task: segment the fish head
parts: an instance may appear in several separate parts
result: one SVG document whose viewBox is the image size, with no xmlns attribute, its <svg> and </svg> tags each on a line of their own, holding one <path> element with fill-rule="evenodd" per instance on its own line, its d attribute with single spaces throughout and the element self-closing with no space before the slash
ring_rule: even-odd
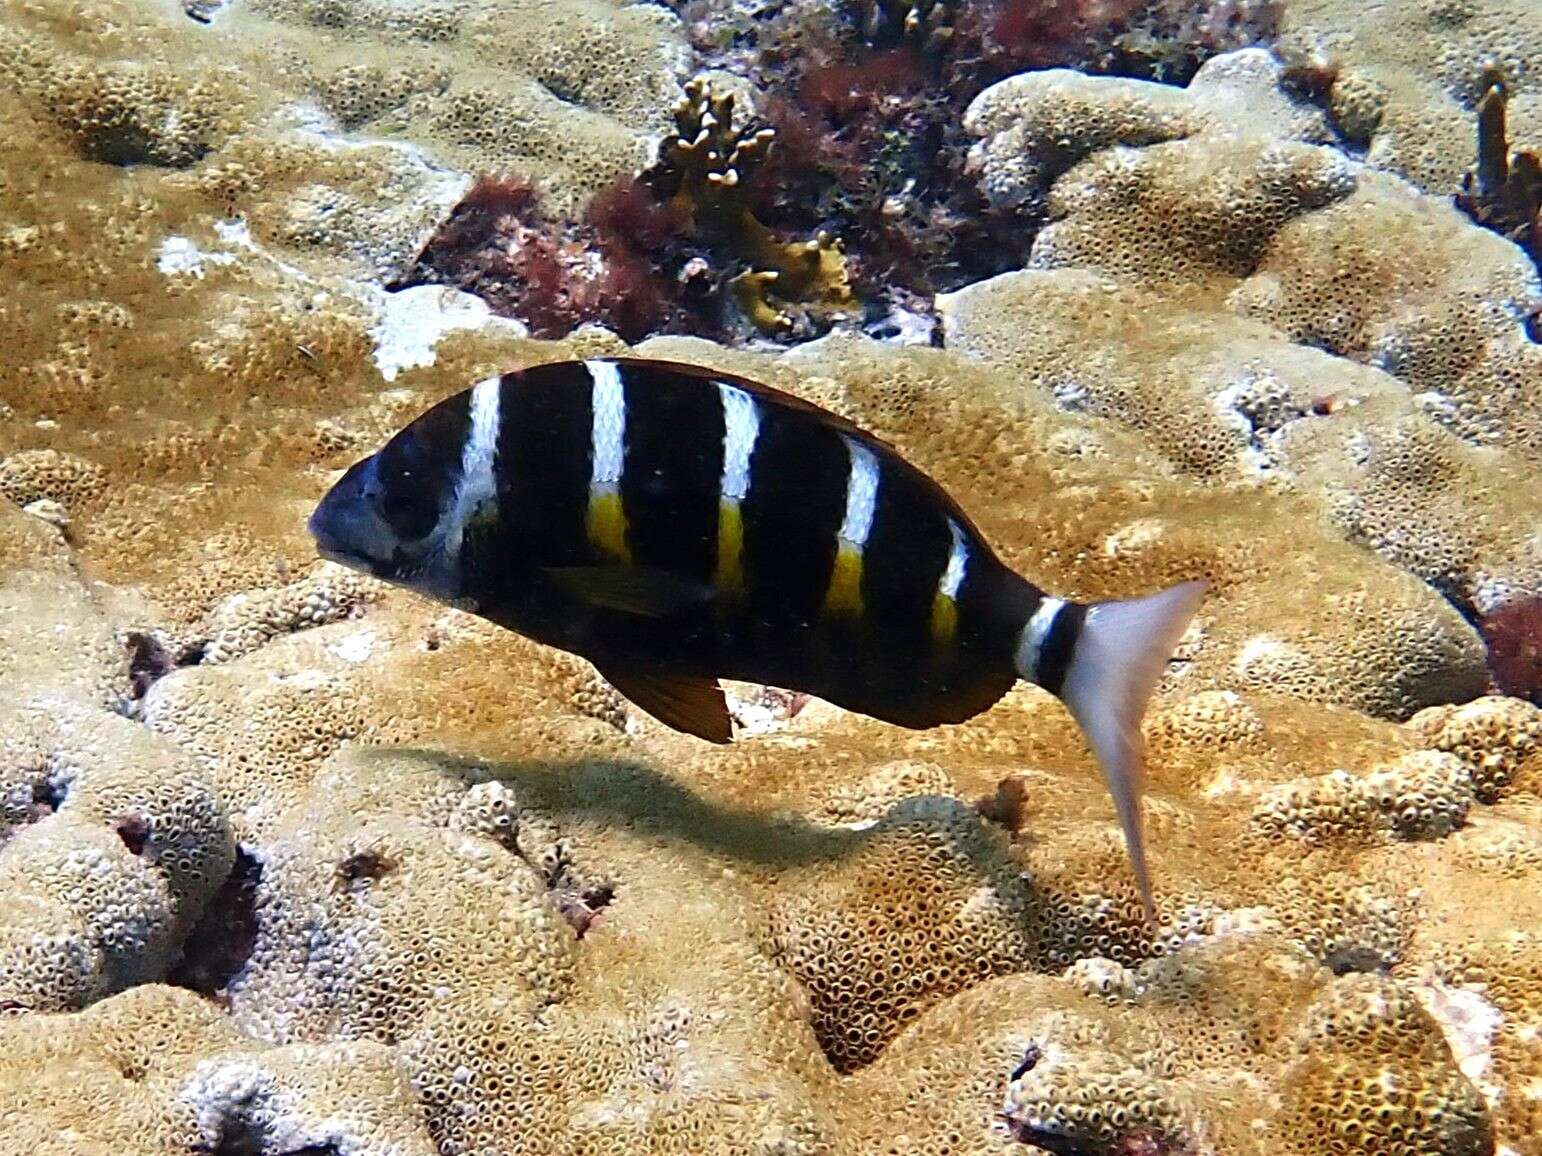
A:
<svg viewBox="0 0 1542 1156">
<path fill-rule="evenodd" d="M 308 528 L 322 557 L 381 579 L 441 598 L 455 597 L 459 589 L 459 529 L 458 492 L 461 487 L 459 446 L 447 441 L 447 407 L 457 399 L 451 399 L 400 431 L 381 450 L 351 466 L 318 504 L 308 520 Z"/>
</svg>

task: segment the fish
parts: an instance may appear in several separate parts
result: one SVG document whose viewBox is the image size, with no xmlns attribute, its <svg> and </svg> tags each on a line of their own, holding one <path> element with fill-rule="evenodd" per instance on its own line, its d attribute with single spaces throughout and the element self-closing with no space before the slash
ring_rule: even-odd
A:
<svg viewBox="0 0 1542 1156">
<path fill-rule="evenodd" d="M 1192 580 L 1134 599 L 1082 603 L 1042 590 L 1003 564 L 955 500 L 891 446 L 842 417 L 746 377 L 685 363 L 633 356 L 544 363 L 494 376 L 437 403 L 340 476 L 307 523 L 321 556 L 474 613 L 508 630 L 587 659 L 626 699 L 668 726 L 717 744 L 732 741 L 732 724 L 719 679 L 747 681 L 814 695 L 847 710 L 915 730 L 964 722 L 989 708 L 1024 678 L 1060 698 L 1098 760 L 1117 813 L 1144 907 L 1154 912 L 1144 835 L 1142 715 L 1169 658 L 1201 602 L 1206 583 Z"/>
</svg>

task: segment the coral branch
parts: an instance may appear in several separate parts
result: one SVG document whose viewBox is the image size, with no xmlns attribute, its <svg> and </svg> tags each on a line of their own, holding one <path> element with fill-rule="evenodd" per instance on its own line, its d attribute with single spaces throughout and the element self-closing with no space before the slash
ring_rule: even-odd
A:
<svg viewBox="0 0 1542 1156">
<path fill-rule="evenodd" d="M 1483 92 L 1477 104 L 1477 155 L 1474 167 L 1466 175 L 1456 203 L 1474 220 L 1518 243 L 1542 268 L 1542 159 L 1534 150 L 1511 150 L 1507 125 L 1509 92 L 1505 77 L 1497 66 L 1491 65 L 1483 72 Z"/>
</svg>

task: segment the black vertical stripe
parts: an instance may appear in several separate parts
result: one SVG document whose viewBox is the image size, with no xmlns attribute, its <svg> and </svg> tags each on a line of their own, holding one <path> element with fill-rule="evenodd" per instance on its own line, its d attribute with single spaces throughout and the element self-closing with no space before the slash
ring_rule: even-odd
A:
<svg viewBox="0 0 1542 1156">
<path fill-rule="evenodd" d="M 509 374 L 503 378 L 499 437 L 498 476 L 501 520 L 512 564 L 522 567 L 563 567 L 589 564 L 593 560 L 586 529 L 591 449 L 590 375 L 583 363 L 562 363 Z"/>
<path fill-rule="evenodd" d="M 946 515 L 927 490 L 921 477 L 891 454 L 878 451 L 880 475 L 874 519 L 864 552 L 863 595 L 865 609 L 875 628 L 882 630 L 893 644 L 920 647 L 930 635 L 930 624 L 934 600 L 946 565 L 952 542 Z"/>
<path fill-rule="evenodd" d="M 1088 607 L 1074 603 L 1067 603 L 1057 614 L 1040 650 L 1034 679 L 1044 690 L 1059 695 L 1074 655 L 1076 642 L 1080 635 Z"/>
<path fill-rule="evenodd" d="M 630 365 L 621 368 L 627 416 L 625 466 L 619 486 L 628 526 L 628 539 L 634 563 L 704 580 L 711 577 L 715 563 L 719 489 L 723 457 L 724 418 L 716 383 L 646 366 Z"/>
<path fill-rule="evenodd" d="M 849 460 L 847 449 L 839 433 L 815 415 L 778 405 L 763 405 L 760 414 L 760 432 L 750 464 L 750 488 L 742 507 L 744 526 L 744 570 L 751 612 L 764 626 L 803 625 L 817 620 L 833 568 L 837 533 L 843 517 Z"/>
</svg>

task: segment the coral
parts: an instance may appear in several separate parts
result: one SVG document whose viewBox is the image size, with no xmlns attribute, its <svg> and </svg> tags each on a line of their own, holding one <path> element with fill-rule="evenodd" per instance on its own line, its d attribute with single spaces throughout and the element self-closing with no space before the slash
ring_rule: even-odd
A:
<svg viewBox="0 0 1542 1156">
<path fill-rule="evenodd" d="M 780 242 L 749 208 L 747 186 L 777 134 L 770 128 L 750 129 L 735 122 L 735 95 L 698 78 L 686 84 L 685 95 L 676 107 L 674 133 L 663 144 L 657 165 L 646 178 L 713 243 L 739 254 L 750 266 L 731 283 L 742 309 L 760 329 L 777 331 L 794 325 L 786 307 L 795 304 L 827 313 L 851 306 L 853 298 L 840 241 L 823 232 L 806 242 Z"/>
<path fill-rule="evenodd" d="M 1253 822 L 1266 837 L 1292 836 L 1311 842 L 1340 838 L 1362 838 L 1382 832 L 1401 838 L 1438 838 L 1462 824 L 1474 799 L 1474 786 L 1466 766 L 1454 756 L 1431 752 L 1419 752 L 1402 758 L 1397 765 L 1357 778 L 1341 771 L 1268 791 L 1254 808 Z"/>
<path fill-rule="evenodd" d="M 84 158 L 122 167 L 143 164 L 183 169 L 196 163 L 216 147 L 248 110 L 236 70 L 227 63 L 199 67 L 177 59 L 169 44 L 154 54 L 161 59 L 102 61 L 72 50 L 67 38 L 31 38 L 17 27 L 8 27 L 1 40 L 8 63 L 5 85 L 42 109 Z M 154 22 L 125 12 L 131 26 Z"/>
<path fill-rule="evenodd" d="M 308 628 L 356 615 L 370 602 L 380 597 L 383 585 L 332 564 L 323 564 L 313 575 L 273 591 L 234 595 L 215 609 L 208 619 L 201 661 L 212 664 L 228 662 L 256 650 L 282 633 Z"/>
<path fill-rule="evenodd" d="M 1449 1037 L 1465 1038 L 1466 1050 L 1463 1067 L 1491 1099 L 1497 1100 L 1495 1115 L 1499 1134 L 1514 1136 L 1517 1150 L 1529 1156 L 1536 1150 L 1542 1116 L 1542 1098 L 1537 1095 L 1535 1080 L 1542 1069 L 1534 1040 L 1542 1018 L 1536 999 L 1542 979 L 1542 946 L 1532 931 L 1508 927 L 1486 932 L 1462 942 L 1447 943 L 1437 950 L 1431 965 L 1441 983 L 1437 986 L 1426 985 L 1425 1006 L 1441 1018 Z"/>
<path fill-rule="evenodd" d="M 7 706 L 0 766 L 6 768 L 5 794 L 17 824 L 0 830 L 0 875 L 4 896 L 0 909 L 0 1004 L 34 1011 L 58 1011 L 80 1007 L 113 991 L 164 977 L 203 907 L 233 865 L 234 844 L 223 806 L 187 758 L 127 720 L 73 700 L 41 700 Z"/>
<path fill-rule="evenodd" d="M 1542 792 L 1542 709 L 1514 698 L 1487 696 L 1459 706 L 1429 707 L 1409 720 L 1408 726 L 1429 749 L 1454 755 L 1465 764 L 1478 800 L 1492 804 L 1514 791 Z"/>
<path fill-rule="evenodd" d="M 1372 7 L 1344 7 L 1327 0 L 1306 0 L 1283 6 L 1278 51 L 1288 59 L 1327 69 L 1326 101 L 1345 137 L 1364 150 L 1370 164 L 1403 175 L 1430 193 L 1456 194 L 1473 159 L 1473 108 L 1482 95 L 1484 68 L 1496 65 L 1512 82 L 1511 126 L 1522 147 L 1536 147 L 1541 124 L 1534 69 L 1529 66 L 1542 46 L 1528 5 L 1507 0 L 1464 0 L 1458 3 L 1429 3 L 1424 0 L 1400 0 Z"/>
<path fill-rule="evenodd" d="M 334 8 L 284 0 L 271 0 L 222 22 L 267 42 L 282 79 L 313 93 L 348 128 L 401 135 L 424 145 L 444 163 L 475 172 L 512 173 L 541 180 L 549 199 L 570 210 L 617 178 L 631 174 L 646 161 L 650 135 L 663 129 L 687 62 L 678 20 L 661 6 L 607 4 L 598 0 L 489 0 L 454 10 L 440 5 L 406 17 L 390 2 L 359 0 Z M 541 36 L 523 34 L 539 24 Z"/>
<path fill-rule="evenodd" d="M 72 556 L 59 525 L 19 509 L 0 495 L 0 600 L 0 628 L 6 643 L 0 650 L 0 684 L 85 693 L 106 705 L 115 705 L 129 685 L 128 659 L 117 638 L 110 613 L 96 593 L 84 583 L 72 565 Z M 14 476 L 33 484 L 19 468 Z"/>
<path fill-rule="evenodd" d="M 1494 1151 L 1493 1129 L 1482 1097 L 1456 1065 L 1440 1029 L 1410 992 L 1393 980 L 1374 974 L 1341 977 L 1306 1013 L 1291 1043 L 1299 1058 L 1288 1068 L 1282 1085 L 1285 1101 L 1283 1114 L 1296 1151 L 1360 1156 L 1425 1153 L 1482 1154 Z"/>
<path fill-rule="evenodd" d="M 954 23 L 957 18 L 956 4 L 948 0 L 870 0 L 864 20 L 864 33 L 871 41 L 887 35 L 897 37 L 914 44 L 923 52 L 935 54 L 944 50 L 955 35 Z"/>
<path fill-rule="evenodd" d="M 52 1152 L 712 1154 L 983 1156 L 1010 1148 L 1281 1153 L 1535 1149 L 1540 816 L 1529 707 L 1493 698 L 1478 629 L 1536 590 L 1524 324 L 1537 292 L 1515 249 L 1339 148 L 1341 130 L 1259 51 L 1208 59 L 1184 91 L 1044 73 L 1001 89 L 972 171 L 962 108 L 1004 58 L 973 67 L 990 11 L 954 4 L 930 49 L 829 5 L 741 6 L 709 36 L 741 79 L 708 74 L 777 134 L 736 195 L 776 244 L 838 234 L 862 324 L 892 341 L 845 333 L 781 350 L 655 337 L 637 350 L 742 372 L 858 420 L 945 484 L 1008 564 L 1060 596 L 1093 601 L 1205 576 L 1212 587 L 1149 712 L 1147 819 L 1159 920 L 1147 924 L 1097 766 L 1061 703 L 1026 683 L 969 723 L 914 733 L 755 683 L 728 688 L 742 732 L 724 749 L 668 731 L 623 700 L 587 665 L 450 608 L 318 564 L 303 519 L 336 474 L 441 397 L 500 370 L 607 353 L 656 328 L 746 337 L 716 311 L 750 261 L 634 179 L 679 98 L 685 24 L 660 7 L 589 2 L 191 4 L 37 1 L 5 10 L 0 197 L 0 448 L 0 1110 L 6 1146 Z M 1160 60 L 1123 35 L 1188 20 L 1243 38 L 1261 6 L 1145 4 L 1053 61 L 1185 77 L 1212 49 L 1175 40 Z M 1516 77 L 1507 109 L 1513 150 L 1528 148 L 1529 77 Z M 933 348 L 931 290 L 1014 273 L 945 300 L 947 348 Z M 1370 1111 L 1355 1144 L 1323 1137 L 1345 1099 Z M 138 94 L 100 123 L 70 93 Z M 532 339 L 495 315 L 524 310 L 562 341 Z"/>
<path fill-rule="evenodd" d="M 1508 88 L 1502 73 L 1492 67 L 1484 71 L 1484 89 L 1477 103 L 1478 122 L 1477 163 L 1464 178 L 1464 187 L 1457 202 L 1472 218 L 1517 242 L 1542 266 L 1542 154 L 1529 150 L 1511 150 L 1507 126 Z"/>
<path fill-rule="evenodd" d="M 403 1156 L 431 1156 L 436 1151 L 418 1112 L 416 1100 L 397 1058 L 379 1044 L 347 1043 L 270 1048 L 239 1035 L 211 1004 L 184 990 L 151 984 L 108 999 L 76 1016 L 34 1015 L 0 1022 L 0 1114 L 7 1121 L 6 1142 L 46 1156 L 115 1151 L 238 1151 L 267 1156 L 289 1153 L 356 1150 Z"/>
<path fill-rule="evenodd" d="M 870 1063 L 904 1024 L 928 1006 L 985 977 L 1031 966 L 1043 956 L 1037 944 L 1042 917 L 1009 858 L 1002 854 L 969 808 L 953 800 L 918 799 L 896 805 L 841 852 L 843 870 L 834 875 L 823 862 L 784 876 L 772 905 L 772 934 L 777 956 L 808 993 L 816 1035 L 837 1071 L 850 1071 Z"/>
<path fill-rule="evenodd" d="M 939 299 L 948 344 L 991 360 L 1052 393 L 1061 405 L 1115 418 L 1152 436 L 1175 464 L 1202 477 L 1267 476 L 1305 495 L 1328 521 L 1479 615 L 1536 586 L 1542 572 L 1529 526 L 1537 518 L 1521 481 L 1537 451 L 1533 400 L 1542 366 L 1519 321 L 1540 295 L 1535 272 L 1513 248 L 1470 226 L 1453 210 L 1318 143 L 1321 126 L 1287 100 L 1280 66 L 1258 52 L 1210 60 L 1186 91 L 1051 72 L 1013 78 L 979 96 L 970 111 L 983 190 L 1005 206 L 1046 198 L 1053 220 L 1034 239 L 1028 271 L 987 281 Z M 1389 247 L 1386 236 L 1417 237 L 1419 242 Z"/>
<path fill-rule="evenodd" d="M 230 810 L 232 822 L 243 839 L 273 823 L 293 799 L 293 793 L 307 786 L 316 767 L 345 741 L 359 738 L 367 724 L 356 704 L 350 702 L 345 678 L 316 671 L 291 670 L 265 684 L 251 685 L 244 671 L 232 665 L 196 666 L 174 672 L 154 683 L 143 701 L 142 716 L 146 726 L 190 752 L 207 771 Z"/>
<path fill-rule="evenodd" d="M 25 507 L 40 501 L 51 501 L 66 510 L 76 509 L 100 495 L 106 487 L 105 471 L 97 464 L 76 456 L 45 449 L 18 451 L 0 460 L 0 492 L 17 505 Z"/>
<path fill-rule="evenodd" d="M 876 766 L 861 780 L 848 784 L 838 784 L 827 797 L 822 808 L 822 817 L 833 824 L 854 826 L 879 822 L 898 804 L 907 799 L 922 796 L 955 796 L 957 789 L 945 767 L 933 762 L 914 760 L 904 760 Z"/>
<path fill-rule="evenodd" d="M 1006 1096 L 1004 1116 L 1018 1141 L 1051 1150 L 1061 1146 L 1099 1154 L 1143 1151 L 1194 1152 L 1195 1138 L 1184 1125 L 1185 1113 L 1159 1081 L 1138 1069 L 1119 1062 L 1118 1057 L 1081 1054 L 1073 1058 L 1030 1049 L 1020 1063 Z"/>
</svg>

